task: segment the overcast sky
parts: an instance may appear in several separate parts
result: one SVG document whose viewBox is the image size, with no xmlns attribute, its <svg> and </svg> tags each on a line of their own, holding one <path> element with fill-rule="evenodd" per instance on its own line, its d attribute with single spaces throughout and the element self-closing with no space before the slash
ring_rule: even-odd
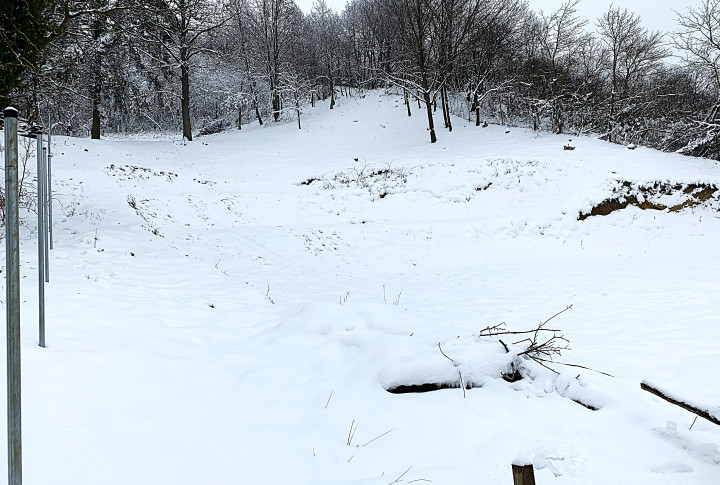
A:
<svg viewBox="0 0 720 485">
<path fill-rule="evenodd" d="M 670 31 L 675 29 L 674 14 L 673 9 L 685 12 L 689 6 L 697 7 L 702 0 L 682 0 L 678 1 L 668 0 L 615 0 L 611 2 L 616 6 L 627 9 L 638 14 L 642 17 L 644 24 L 648 29 Z M 589 20 L 593 25 L 596 18 L 609 7 L 609 2 L 594 0 L 581 0 L 578 10 L 581 16 Z M 547 13 L 554 11 L 562 4 L 563 0 L 529 0 L 530 7 L 536 11 L 543 10 Z M 342 11 L 348 0 L 326 0 L 327 4 L 335 11 Z M 312 7 L 313 0 L 296 0 L 296 2 L 304 12 L 309 13 Z M 592 24 L 590 28 L 594 30 Z"/>
</svg>

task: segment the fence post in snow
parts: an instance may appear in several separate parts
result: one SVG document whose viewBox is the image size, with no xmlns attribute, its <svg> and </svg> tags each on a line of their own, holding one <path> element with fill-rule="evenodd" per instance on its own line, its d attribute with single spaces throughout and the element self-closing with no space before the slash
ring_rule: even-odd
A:
<svg viewBox="0 0 720 485">
<path fill-rule="evenodd" d="M 20 305 L 19 246 L 18 155 L 17 110 L 8 106 L 4 111 L 5 170 L 6 254 L 6 316 L 7 338 L 7 422 L 8 444 L 8 485 L 22 485 L 22 445 L 21 422 L 21 372 Z"/>
<path fill-rule="evenodd" d="M 535 485 L 534 471 L 532 463 L 526 458 L 518 458 L 513 461 L 512 466 L 513 479 L 514 485 Z"/>
<path fill-rule="evenodd" d="M 47 147 L 47 183 L 48 219 L 49 237 L 48 235 L 49 249 L 53 250 L 53 224 L 52 201 L 52 179 L 51 174 L 52 162 L 51 139 L 51 116 L 48 112 Z"/>
<path fill-rule="evenodd" d="M 48 239 L 49 241 L 48 232 L 48 186 L 47 163 L 48 159 L 47 154 L 47 148 L 43 147 L 43 175 L 42 179 L 43 189 L 42 193 L 43 195 L 43 203 L 42 207 L 43 213 L 43 232 L 45 240 L 44 245 L 44 258 L 45 282 L 49 282 L 49 262 Z"/>
<path fill-rule="evenodd" d="M 37 204 L 38 226 L 38 272 L 39 336 L 39 347 L 45 347 L 45 289 L 44 287 L 46 275 L 45 264 L 45 242 L 46 236 L 44 218 L 45 214 L 44 205 L 44 185 L 43 181 L 44 173 L 43 167 L 44 163 L 44 152 L 42 135 L 38 133 L 37 140 Z"/>
</svg>

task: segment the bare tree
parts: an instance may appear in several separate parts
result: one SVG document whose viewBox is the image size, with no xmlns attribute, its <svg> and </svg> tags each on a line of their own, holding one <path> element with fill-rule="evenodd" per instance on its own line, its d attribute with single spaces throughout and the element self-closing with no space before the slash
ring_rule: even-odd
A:
<svg viewBox="0 0 720 485">
<path fill-rule="evenodd" d="M 663 59 L 669 55 L 663 46 L 663 34 L 659 32 L 651 32 L 642 27 L 640 17 L 626 9 L 622 10 L 611 6 L 597 21 L 598 32 L 610 55 L 609 59 L 611 83 L 610 104 L 608 122 L 608 140 L 617 141 L 612 133 L 617 121 L 618 109 L 617 105 L 619 100 L 625 99 L 631 95 L 631 87 L 641 73 L 646 73 Z"/>
<path fill-rule="evenodd" d="M 431 143 L 435 143 L 437 139 L 434 124 L 432 107 L 434 95 L 441 83 L 440 74 L 437 68 L 436 57 L 437 41 L 432 28 L 434 20 L 432 11 L 428 7 L 427 0 L 381 0 L 380 5 L 385 16 L 395 28 L 393 38 L 393 47 L 396 51 L 395 56 L 387 66 L 383 73 L 389 82 L 408 88 L 412 92 L 418 93 L 418 97 L 424 102 L 428 120 L 428 127 Z"/>
<path fill-rule="evenodd" d="M 437 63 L 439 74 L 440 84 L 439 88 L 445 127 L 452 132 L 452 124 L 449 104 L 448 89 L 451 79 L 456 73 L 465 52 L 472 49 L 476 44 L 484 40 L 482 34 L 487 18 L 496 13 L 495 2 L 485 2 L 481 0 L 434 0 L 427 3 L 432 12 L 433 18 L 433 36 L 437 38 Z"/>
<path fill-rule="evenodd" d="M 539 79 L 543 80 L 547 110 L 549 111 L 552 131 L 559 133 L 563 132 L 565 127 L 566 103 L 567 98 L 572 96 L 571 68 L 584 41 L 588 35 L 584 29 L 588 22 L 577 15 L 577 7 L 581 0 L 566 0 L 557 10 L 548 15 L 540 11 L 539 40 L 540 53 L 542 61 L 541 65 L 545 71 Z"/>
<path fill-rule="evenodd" d="M 283 67 L 279 82 L 280 80 L 279 88 L 282 93 L 287 95 L 293 101 L 293 109 L 295 113 L 297 121 L 298 129 L 301 129 L 301 100 L 310 90 L 310 83 L 306 76 L 298 69 L 294 66 L 288 65 Z"/>
<path fill-rule="evenodd" d="M 705 117 L 705 122 L 712 122 L 718 119 L 720 108 L 720 0 L 703 0 L 701 4 L 697 9 L 689 8 L 686 13 L 677 13 L 677 21 L 682 29 L 672 35 L 675 47 L 684 53 L 686 66 L 699 73 L 715 96 L 716 101 Z"/>
<path fill-rule="evenodd" d="M 278 121 L 283 108 L 280 81 L 283 66 L 288 62 L 292 62 L 292 48 L 303 22 L 303 15 L 293 0 L 241 0 L 242 7 L 249 30 L 248 39 L 258 54 L 258 60 L 263 66 L 271 94 L 273 120 Z"/>
<path fill-rule="evenodd" d="M 577 16 L 577 7 L 581 0 L 566 0 L 557 10 L 548 15 L 540 11 L 541 22 L 540 45 L 543 55 L 556 70 L 562 62 L 567 64 L 574 56 L 581 43 L 587 21 Z"/>
<path fill-rule="evenodd" d="M 334 108 L 336 101 L 336 74 L 340 67 L 341 41 L 341 18 L 329 8 L 324 0 L 315 0 L 309 19 L 311 24 L 314 45 L 318 66 L 323 73 L 321 77 L 329 83 L 330 109 Z"/>
<path fill-rule="evenodd" d="M 517 59 L 533 57 L 521 49 L 534 45 L 531 39 L 537 39 L 535 35 L 521 34 L 529 16 L 525 3 L 515 0 L 493 0 L 489 2 L 483 2 L 481 11 L 475 20 L 472 36 L 466 47 L 462 49 L 462 58 L 458 63 L 462 68 L 469 113 L 475 112 L 475 125 L 480 127 L 480 102 L 491 94 L 502 91 L 510 85 L 509 78 L 514 77 L 513 67 L 517 64 Z"/>
<path fill-rule="evenodd" d="M 221 4 L 207 0 L 155 0 L 147 9 L 144 21 L 140 26 L 140 34 L 145 41 L 160 47 L 169 58 L 159 58 L 155 60 L 165 64 L 169 63 L 176 71 L 181 83 L 181 112 L 183 137 L 192 142 L 190 83 L 190 74 L 193 58 L 206 50 L 201 43 L 203 37 L 221 27 L 227 21 L 220 9 Z"/>
</svg>

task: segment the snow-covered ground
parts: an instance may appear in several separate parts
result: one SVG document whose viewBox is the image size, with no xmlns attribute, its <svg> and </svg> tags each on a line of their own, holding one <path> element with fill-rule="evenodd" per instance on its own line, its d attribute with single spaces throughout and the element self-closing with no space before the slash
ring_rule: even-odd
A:
<svg viewBox="0 0 720 485">
<path fill-rule="evenodd" d="M 34 214 L 28 214 L 22 237 L 24 479 L 32 484 L 512 484 L 511 461 L 523 456 L 534 462 L 537 484 L 712 484 L 720 482 L 720 427 L 690 414 L 639 389 L 645 379 L 699 404 L 720 407 L 720 192 L 705 203 L 676 212 L 628 208 L 578 221 L 578 216 L 616 193 L 680 204 L 688 184 L 720 184 L 719 163 L 619 146 L 588 138 L 573 139 L 496 126 L 482 128 L 455 118 L 453 133 L 439 130 L 439 143 L 430 145 L 420 110 L 409 119 L 399 97 L 370 92 L 363 97 L 341 98 L 336 109 L 306 109 L 300 131 L 293 122 L 204 137 L 185 145 L 176 140 L 140 139 L 89 140 L 53 137 L 55 237 L 47 295 L 47 349 L 37 347 L 37 270 Z M 510 353 L 495 338 L 480 336 L 481 329 L 504 322 L 508 330 L 529 330 L 570 305 L 547 326 L 560 329 L 572 348 L 556 360 L 602 371 L 556 365 L 559 375 L 517 355 L 522 336 L 503 336 Z M 458 383 L 460 377 L 473 388 L 393 395 L 386 388 L 427 383 Z M 514 362 L 525 378 L 510 384 L 500 377 Z M 656 184 L 681 187 L 669 195 L 639 190 Z"/>
</svg>

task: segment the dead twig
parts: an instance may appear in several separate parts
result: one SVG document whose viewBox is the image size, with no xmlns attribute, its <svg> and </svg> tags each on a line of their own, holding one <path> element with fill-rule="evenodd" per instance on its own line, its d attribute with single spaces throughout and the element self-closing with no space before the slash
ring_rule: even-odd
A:
<svg viewBox="0 0 720 485">
<path fill-rule="evenodd" d="M 388 434 L 393 430 L 391 429 L 374 438 L 362 445 L 362 447 L 364 447 L 373 442 L 383 437 Z"/>
<path fill-rule="evenodd" d="M 505 323 L 503 323 L 490 327 L 481 330 L 479 334 L 480 337 L 489 337 L 503 335 L 518 335 L 529 334 L 534 333 L 538 331 L 555 332 L 559 332 L 561 329 L 536 328 L 536 329 L 521 331 L 511 331 L 505 330 Z"/>
<path fill-rule="evenodd" d="M 334 388 L 333 388 L 329 396 L 325 405 L 325 409 L 327 409 L 331 399 L 334 393 Z"/>
<path fill-rule="evenodd" d="M 412 467 L 413 466 L 410 466 L 399 476 L 392 482 L 389 483 L 392 484 L 397 483 L 401 481 L 402 477 L 406 475 Z"/>
<path fill-rule="evenodd" d="M 504 348 L 506 352 L 507 353 L 511 352 L 510 351 L 507 345 L 500 339 L 499 340 L 499 341 Z"/>
<path fill-rule="evenodd" d="M 441 354 L 446 358 L 452 362 L 458 372 L 461 386 L 463 393 L 463 398 L 467 397 L 466 396 L 466 393 L 464 381 L 462 374 L 458 366 L 452 358 L 445 354 L 441 347 L 441 343 L 438 343 L 438 347 L 439 349 Z"/>
<path fill-rule="evenodd" d="M 579 368 L 599 373 L 614 378 L 615 376 L 611 374 L 591 368 L 577 364 L 573 364 L 561 362 L 553 361 L 547 361 L 540 359 L 544 362 L 550 362 L 554 364 L 557 364 L 566 366 Z"/>
<path fill-rule="evenodd" d="M 352 445 L 352 441 L 359 425 L 359 421 L 357 424 L 353 418 L 350 428 L 346 442 L 347 446 L 351 446 Z"/>
<path fill-rule="evenodd" d="M 479 332 L 479 336 L 484 337 L 503 335 L 512 335 L 535 334 L 539 333 L 540 331 L 551 332 L 560 332 L 560 329 L 555 329 L 545 328 L 545 325 L 560 315 L 573 308 L 571 303 L 564 309 L 558 312 L 541 323 L 534 329 L 522 331 L 507 331 L 505 322 L 493 326 L 489 326 L 483 329 Z"/>
</svg>

